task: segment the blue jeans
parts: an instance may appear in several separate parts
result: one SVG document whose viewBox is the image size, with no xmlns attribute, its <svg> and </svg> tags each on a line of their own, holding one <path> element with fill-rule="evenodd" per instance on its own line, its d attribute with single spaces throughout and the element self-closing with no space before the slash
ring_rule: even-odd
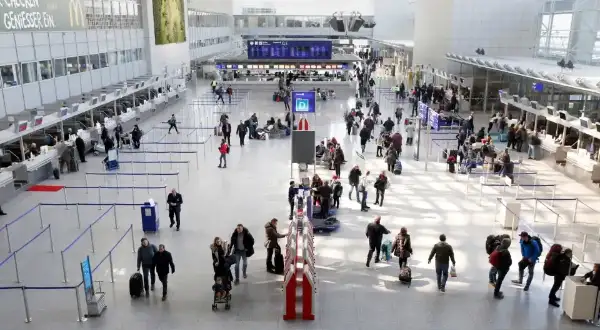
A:
<svg viewBox="0 0 600 330">
<path fill-rule="evenodd" d="M 361 209 L 361 210 L 365 210 L 368 209 L 367 206 L 367 192 L 366 190 L 362 192 Z"/>
<path fill-rule="evenodd" d="M 244 276 L 246 276 L 247 264 L 247 260 L 246 251 L 235 251 L 235 256 L 236 262 L 234 270 L 235 270 L 235 279 L 239 281 L 239 274 L 240 260 L 244 261 L 243 262 L 242 271 Z"/>
<path fill-rule="evenodd" d="M 531 158 L 536 159 L 536 146 L 529 145 L 528 152 L 528 158 Z"/>
<path fill-rule="evenodd" d="M 438 288 L 440 289 L 445 288 L 446 283 L 448 276 L 449 264 L 437 264 L 436 262 L 436 273 Z"/>
<path fill-rule="evenodd" d="M 497 279 L 498 271 L 495 267 L 492 266 L 489 271 L 489 282 L 491 283 L 495 283 Z"/>
<path fill-rule="evenodd" d="M 524 275 L 524 271 L 526 267 L 528 270 L 528 276 L 524 288 L 529 288 L 530 285 L 533 279 L 535 266 L 535 263 L 526 262 L 526 264 L 522 261 L 518 263 L 519 271 L 519 277 L 518 279 L 519 283 L 522 283 Z"/>
<path fill-rule="evenodd" d="M 356 193 L 356 199 L 359 203 L 360 201 L 360 197 L 359 193 L 358 184 L 351 184 L 350 186 L 349 197 L 351 200 L 352 193 L 355 189 Z"/>
<path fill-rule="evenodd" d="M 226 155 L 227 154 L 220 154 L 219 162 L 219 166 L 224 166 L 225 168 L 227 164 Z"/>
</svg>

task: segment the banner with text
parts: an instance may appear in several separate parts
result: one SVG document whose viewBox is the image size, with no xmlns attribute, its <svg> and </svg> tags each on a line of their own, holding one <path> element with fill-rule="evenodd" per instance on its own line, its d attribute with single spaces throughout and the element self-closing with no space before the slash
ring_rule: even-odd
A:
<svg viewBox="0 0 600 330">
<path fill-rule="evenodd" d="M 0 32 L 33 31 L 64 31 L 85 29 L 87 25 L 84 0 L 0 0 L 0 12 L 2 15 L 2 22 Z"/>
</svg>

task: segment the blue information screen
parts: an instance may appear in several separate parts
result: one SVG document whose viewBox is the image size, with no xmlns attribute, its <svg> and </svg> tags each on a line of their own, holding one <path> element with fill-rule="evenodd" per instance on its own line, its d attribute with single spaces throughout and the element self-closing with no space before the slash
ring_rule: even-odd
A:
<svg viewBox="0 0 600 330">
<path fill-rule="evenodd" d="M 315 113 L 316 103 L 316 92 L 312 91 L 308 92 L 295 92 L 295 90 L 292 94 L 292 112 L 297 113 Z"/>
<path fill-rule="evenodd" d="M 86 298 L 86 301 L 89 302 L 92 300 L 94 294 L 92 274 L 91 266 L 90 264 L 89 257 L 88 257 L 81 262 L 81 266 L 83 282 L 84 290 Z"/>
<path fill-rule="evenodd" d="M 281 40 L 247 40 L 248 55 L 248 59 L 306 59 L 331 60 L 332 56 L 332 42 L 327 40 L 306 40 L 302 41 L 296 40 L 285 41 Z"/>
</svg>

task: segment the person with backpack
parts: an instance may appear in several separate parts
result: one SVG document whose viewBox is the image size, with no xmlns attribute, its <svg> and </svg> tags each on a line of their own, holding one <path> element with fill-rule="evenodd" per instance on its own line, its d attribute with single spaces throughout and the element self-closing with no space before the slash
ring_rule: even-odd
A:
<svg viewBox="0 0 600 330">
<path fill-rule="evenodd" d="M 226 157 L 229 152 L 230 149 L 228 144 L 226 143 L 225 139 L 222 139 L 220 144 L 219 151 L 220 155 L 218 168 L 226 168 L 227 162 L 227 157 Z"/>
<path fill-rule="evenodd" d="M 504 234 L 502 235 L 489 235 L 486 240 L 486 253 L 490 256 L 500 245 L 503 239 L 507 238 L 510 239 L 510 235 Z M 489 271 L 489 283 L 493 288 L 496 284 L 497 278 L 497 269 L 492 265 Z"/>
<path fill-rule="evenodd" d="M 374 184 L 374 186 L 376 190 L 376 200 L 374 204 L 377 205 L 382 206 L 383 201 L 385 193 L 385 191 L 388 187 L 389 183 L 389 180 L 385 174 L 385 170 L 384 172 L 383 170 L 376 180 Z"/>
<path fill-rule="evenodd" d="M 389 172 L 393 172 L 399 157 L 398 153 L 396 149 L 392 147 L 391 147 L 387 149 L 386 158 L 387 168 Z"/>
<path fill-rule="evenodd" d="M 407 259 L 412 255 L 412 250 L 410 236 L 407 232 L 407 229 L 404 227 L 402 227 L 399 234 L 396 237 L 392 246 L 391 251 L 393 255 L 399 258 L 399 264 L 400 270 L 407 266 Z"/>
<path fill-rule="evenodd" d="M 334 176 L 333 179 L 333 207 L 337 209 L 339 209 L 340 199 L 343 193 L 343 187 L 340 181 L 338 176 Z"/>
<path fill-rule="evenodd" d="M 556 295 L 566 277 L 570 275 L 571 267 L 572 253 L 572 249 L 565 249 L 563 252 L 563 247 L 559 244 L 553 244 L 545 258 L 543 270 L 546 275 L 554 277 L 553 285 L 549 293 L 549 305 L 556 307 L 561 307 L 558 303 L 561 300 Z"/>
<path fill-rule="evenodd" d="M 360 177 L 362 174 L 358 165 L 356 165 L 350 170 L 348 178 L 350 186 L 349 197 L 350 200 L 352 200 L 352 193 L 355 189 L 356 191 L 356 199 L 360 204 L 359 187 Z"/>
<path fill-rule="evenodd" d="M 489 261 L 498 277 L 494 279 L 494 298 L 499 299 L 503 299 L 504 297 L 503 293 L 500 290 L 503 282 L 512 264 L 512 258 L 509 249 L 511 243 L 511 239 L 504 237 L 499 244 L 490 255 Z"/>
<path fill-rule="evenodd" d="M 520 235 L 521 238 L 520 243 L 522 258 L 522 260 L 518 262 L 519 268 L 519 275 L 518 279 L 512 281 L 514 284 L 521 285 L 523 284 L 524 271 L 526 267 L 528 270 L 528 277 L 524 287 L 523 288 L 524 291 L 528 291 L 533 278 L 535 265 L 542 251 L 542 246 L 539 237 L 531 237 L 527 232 L 523 231 Z"/>
</svg>

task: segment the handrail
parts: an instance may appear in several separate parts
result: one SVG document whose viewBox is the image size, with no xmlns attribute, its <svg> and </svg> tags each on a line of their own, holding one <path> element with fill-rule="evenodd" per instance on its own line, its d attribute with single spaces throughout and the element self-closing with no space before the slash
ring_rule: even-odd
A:
<svg viewBox="0 0 600 330">
<path fill-rule="evenodd" d="M 76 244 L 79 239 L 85 234 L 89 231 L 91 230 L 92 226 L 104 218 L 105 215 L 115 207 L 111 206 L 95 220 L 82 232 L 65 248 L 60 252 L 63 253 L 67 251 L 75 244 Z"/>
<path fill-rule="evenodd" d="M 38 205 L 37 205 L 20 215 L 15 219 L 10 222 L 9 222 L 4 226 L 6 227 L 10 226 L 20 220 L 27 215 L 33 211 L 38 208 Z M 1 228 L 0 231 L 2 231 Z"/>
<path fill-rule="evenodd" d="M 170 161 L 136 161 L 132 160 L 130 161 L 118 161 L 121 163 L 140 164 L 184 164 L 188 164 L 191 162 L 189 161 L 183 161 L 185 160 L 179 161 L 174 161 L 168 160 Z"/>
</svg>

